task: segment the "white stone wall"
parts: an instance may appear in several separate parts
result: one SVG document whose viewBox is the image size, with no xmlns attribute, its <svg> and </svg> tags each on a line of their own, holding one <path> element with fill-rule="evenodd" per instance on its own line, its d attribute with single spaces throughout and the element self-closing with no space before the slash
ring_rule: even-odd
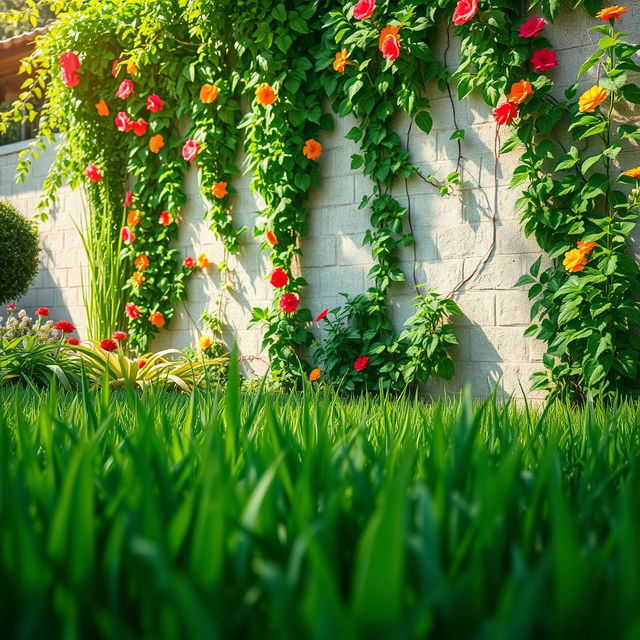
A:
<svg viewBox="0 0 640 640">
<path fill-rule="evenodd" d="M 443 199 L 432 186 L 417 178 L 397 185 L 397 196 L 403 204 L 409 204 L 416 241 L 416 276 L 418 283 L 426 283 L 446 295 L 458 282 L 472 273 L 491 244 L 493 211 L 497 214 L 495 250 L 481 272 L 455 296 L 465 315 L 455 322 L 461 344 L 455 351 L 457 372 L 453 382 L 433 382 L 432 389 L 454 392 L 470 383 L 475 395 L 484 395 L 493 383 L 500 382 L 507 393 L 520 394 L 520 385 L 527 389 L 530 374 L 541 368 L 542 344 L 522 337 L 531 309 L 525 290 L 513 288 L 514 283 L 540 255 L 536 243 L 523 237 L 513 205 L 520 192 L 507 190 L 518 152 L 501 157 L 494 174 L 496 129 L 489 107 L 473 97 L 455 105 L 457 125 L 466 130 L 461 168 L 462 184 L 455 194 Z M 308 233 L 303 242 L 302 275 L 310 282 L 302 302 L 314 312 L 341 304 L 340 293 L 355 294 L 365 291 L 371 260 L 368 247 L 362 247 L 362 238 L 368 226 L 369 211 L 357 209 L 363 195 L 371 193 L 370 180 L 350 168 L 350 156 L 359 149 L 345 137 L 353 121 L 336 119 L 336 131 L 322 139 L 324 150 L 320 163 L 323 181 L 310 195 Z M 50 306 L 55 318 L 71 317 L 81 330 L 84 324 L 80 278 L 83 254 L 72 220 L 78 220 L 83 209 L 80 195 L 63 189 L 59 208 L 41 228 L 43 250 L 41 271 L 29 294 L 20 304 L 31 310 L 39 304 Z M 270 270 L 268 261 L 249 232 L 244 234 L 241 254 L 229 258 L 235 291 L 224 296 L 222 306 L 230 340 L 236 339 L 243 354 L 256 372 L 264 370 L 264 354 L 260 354 L 260 331 L 247 328 L 253 306 L 269 306 L 273 292 L 265 280 Z M 431 86 L 425 91 L 432 101 L 433 131 L 428 136 L 413 127 L 408 138 L 413 160 L 425 176 L 436 170 L 442 178 L 456 168 L 457 144 L 449 138 L 456 128 L 449 98 Z M 552 72 L 559 96 L 574 82 L 577 69 L 594 49 L 596 39 L 585 30 L 596 23 L 580 13 L 566 15 L 547 32 L 558 53 L 560 67 Z M 179 307 L 177 317 L 153 345 L 157 348 L 194 344 L 201 329 L 198 320 L 204 310 L 216 308 L 219 293 L 217 268 L 211 268 L 208 274 L 194 276 L 190 281 L 188 303 Z M 180 247 L 183 255 L 196 255 L 204 250 L 215 264 L 225 259 L 222 243 L 215 240 L 203 218 L 195 167 L 185 179 L 189 203 L 182 212 Z M 52 156 L 51 152 L 36 163 L 27 183 L 15 186 L 12 175 L 18 158 L 14 148 L 0 148 L 0 197 L 6 196 L 28 215 L 34 214 L 40 185 Z M 392 300 L 394 318 L 399 324 L 411 313 L 413 249 L 408 248 L 401 259 L 409 281 L 393 290 Z M 233 186 L 239 190 L 233 201 L 235 224 L 252 226 L 259 209 L 246 176 Z M 635 12 L 624 17 L 623 25 L 630 34 L 640 34 L 640 16 Z M 407 140 L 408 119 L 398 118 L 397 131 Z M 632 167 L 640 163 L 637 152 L 621 160 Z M 583 78 L 583 84 L 590 86 L 593 78 Z"/>
</svg>

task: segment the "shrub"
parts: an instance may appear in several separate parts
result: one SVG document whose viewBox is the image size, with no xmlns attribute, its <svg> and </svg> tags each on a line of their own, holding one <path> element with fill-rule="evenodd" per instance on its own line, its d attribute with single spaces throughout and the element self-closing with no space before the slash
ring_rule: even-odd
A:
<svg viewBox="0 0 640 640">
<path fill-rule="evenodd" d="M 36 275 L 38 269 L 39 253 L 39 244 L 37 232 L 33 229 L 29 221 L 12 205 L 6 201 L 0 201 L 0 304 L 10 300 L 18 298 L 25 294 Z"/>
</svg>

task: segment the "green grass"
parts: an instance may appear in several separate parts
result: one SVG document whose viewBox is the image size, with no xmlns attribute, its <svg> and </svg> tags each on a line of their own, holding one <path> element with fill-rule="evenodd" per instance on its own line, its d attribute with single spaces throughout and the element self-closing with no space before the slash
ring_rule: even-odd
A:
<svg viewBox="0 0 640 640">
<path fill-rule="evenodd" d="M 0 391 L 0 626 L 3 638 L 295 639 L 408 638 L 640 638 L 640 413 L 635 405 L 579 412 L 559 405 L 543 412 L 491 402 L 474 406 L 465 398 L 427 405 L 407 399 L 342 400 L 332 395 L 308 391 L 301 396 L 241 396 L 233 376 L 225 396 L 85 392 L 74 396 L 53 390 L 42 396 L 15 388 Z"/>
</svg>

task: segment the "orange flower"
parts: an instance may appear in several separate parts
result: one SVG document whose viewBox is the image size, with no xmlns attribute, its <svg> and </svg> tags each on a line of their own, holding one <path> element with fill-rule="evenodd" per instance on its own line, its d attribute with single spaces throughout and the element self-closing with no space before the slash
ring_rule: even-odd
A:
<svg viewBox="0 0 640 640">
<path fill-rule="evenodd" d="M 572 272 L 579 272 L 583 270 L 586 264 L 587 260 L 586 255 L 578 249 L 574 249 L 565 253 L 563 264 L 567 271 Z"/>
<path fill-rule="evenodd" d="M 317 160 L 321 156 L 322 152 L 322 144 L 315 140 L 311 139 L 306 141 L 303 150 L 303 155 L 311 160 Z"/>
<path fill-rule="evenodd" d="M 133 62 L 131 62 L 127 64 L 127 73 L 131 75 L 133 75 L 137 74 L 138 68 L 137 70 L 137 65 Z"/>
<path fill-rule="evenodd" d="M 154 326 L 158 328 L 162 328 L 165 323 L 164 315 L 160 312 L 155 312 L 150 315 L 148 319 L 150 323 Z"/>
<path fill-rule="evenodd" d="M 534 93 L 532 85 L 528 80 L 522 80 L 513 84 L 510 93 L 508 97 L 508 101 L 515 104 L 521 104 L 525 102 L 529 96 L 533 95 Z"/>
<path fill-rule="evenodd" d="M 135 267 L 140 271 L 143 271 L 147 269 L 150 263 L 148 256 L 145 254 L 137 256 L 134 262 Z"/>
<path fill-rule="evenodd" d="M 639 167 L 633 168 L 624 172 L 623 173 L 622 175 L 626 176 L 631 178 L 640 179 L 640 165 Z"/>
<path fill-rule="evenodd" d="M 201 87 L 200 92 L 200 101 L 205 104 L 209 104 L 214 102 L 217 98 L 219 94 L 219 90 L 217 86 L 208 84 L 206 84 Z"/>
<path fill-rule="evenodd" d="M 628 9 L 625 7 L 617 5 L 613 5 L 605 8 L 596 14 L 596 17 L 601 19 L 605 21 L 618 19 L 622 14 L 628 12 Z"/>
<path fill-rule="evenodd" d="M 212 343 L 211 337 L 207 336 L 202 336 L 199 340 L 199 348 L 202 350 L 206 350 L 211 347 Z"/>
<path fill-rule="evenodd" d="M 145 279 L 144 274 L 140 271 L 138 271 L 133 274 L 131 278 L 131 282 L 134 287 L 138 287 L 141 286 Z"/>
<path fill-rule="evenodd" d="M 128 214 L 127 218 L 127 222 L 129 227 L 134 227 L 140 223 L 141 219 L 140 213 L 136 210 L 131 210 Z"/>
<path fill-rule="evenodd" d="M 400 41 L 399 33 L 400 27 L 398 26 L 393 26 L 389 25 L 384 27 L 380 33 L 379 40 L 379 50 L 383 52 L 383 45 L 386 38 L 390 36 L 394 38 L 398 44 Z"/>
<path fill-rule="evenodd" d="M 590 242 L 577 241 L 577 249 L 586 256 L 595 248 L 598 246 L 596 242 L 588 241 Z"/>
<path fill-rule="evenodd" d="M 309 376 L 309 380 L 313 382 L 319 379 L 321 375 L 321 371 L 319 368 L 315 368 L 310 372 Z"/>
<path fill-rule="evenodd" d="M 269 243 L 273 246 L 277 245 L 278 241 L 277 237 L 274 232 L 273 232 L 269 230 L 266 233 L 266 238 Z"/>
<path fill-rule="evenodd" d="M 265 83 L 261 83 L 256 90 L 256 99 L 259 104 L 263 106 L 267 106 L 273 103 L 276 99 L 276 95 L 273 89 L 269 84 Z"/>
<path fill-rule="evenodd" d="M 211 189 L 211 192 L 215 198 L 220 199 L 224 198 L 228 194 L 227 187 L 227 182 L 215 182 Z"/>
<path fill-rule="evenodd" d="M 340 73 L 344 73 L 346 67 L 350 62 L 348 58 L 348 53 L 346 49 L 343 49 L 335 54 L 335 59 L 333 63 L 333 69 Z"/>
<path fill-rule="evenodd" d="M 99 116 L 108 116 L 110 113 L 108 106 L 104 100 L 102 98 L 95 106 L 97 110 Z"/>
<path fill-rule="evenodd" d="M 582 95 L 579 100 L 579 112 L 592 112 L 603 102 L 608 98 L 609 92 L 605 89 L 598 86 L 594 86 Z"/>
<path fill-rule="evenodd" d="M 164 139 L 162 134 L 158 134 L 153 136 L 149 140 L 149 145 L 150 151 L 157 154 L 164 145 Z"/>
<path fill-rule="evenodd" d="M 209 266 L 210 262 L 206 254 L 202 253 L 197 257 L 198 266 L 202 269 L 206 269 Z"/>
</svg>

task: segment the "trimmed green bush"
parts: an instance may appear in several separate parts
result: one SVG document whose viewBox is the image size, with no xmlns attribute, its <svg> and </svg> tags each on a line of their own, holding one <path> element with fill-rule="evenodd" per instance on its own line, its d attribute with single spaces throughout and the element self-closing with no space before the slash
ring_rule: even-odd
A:
<svg viewBox="0 0 640 640">
<path fill-rule="evenodd" d="M 0 200 L 0 304 L 19 298 L 25 294 L 37 273 L 39 258 L 39 242 L 37 233 L 27 219 L 9 202 Z"/>
</svg>

